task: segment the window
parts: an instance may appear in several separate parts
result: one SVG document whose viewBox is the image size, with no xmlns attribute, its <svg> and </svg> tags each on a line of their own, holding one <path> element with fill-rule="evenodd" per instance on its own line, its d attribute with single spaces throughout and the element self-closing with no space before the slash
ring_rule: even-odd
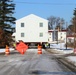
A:
<svg viewBox="0 0 76 75">
<path fill-rule="evenodd" d="M 43 33 L 40 33 L 39 36 L 42 37 L 43 37 Z"/>
<path fill-rule="evenodd" d="M 21 33 L 21 37 L 24 37 L 24 33 Z"/>
<path fill-rule="evenodd" d="M 24 23 L 21 23 L 21 27 L 24 27 Z"/>
<path fill-rule="evenodd" d="M 43 23 L 40 23 L 39 26 L 42 27 L 43 27 Z"/>
</svg>

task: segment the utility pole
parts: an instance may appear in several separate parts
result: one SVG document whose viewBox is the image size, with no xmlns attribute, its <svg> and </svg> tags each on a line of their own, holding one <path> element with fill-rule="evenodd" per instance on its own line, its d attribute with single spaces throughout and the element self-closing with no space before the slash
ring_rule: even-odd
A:
<svg viewBox="0 0 76 75">
<path fill-rule="evenodd" d="M 66 51 L 67 49 L 67 21 L 66 23 Z"/>
<path fill-rule="evenodd" d="M 60 21 L 60 43 L 62 40 L 62 33 L 61 35 L 62 27 L 62 23 Z M 62 45 L 61 43 L 60 46 L 60 50 L 62 46 Z"/>
<path fill-rule="evenodd" d="M 62 22 L 60 22 L 60 38 L 61 40 L 59 41 L 62 41 L 62 33 L 61 35 L 62 29 Z"/>
</svg>

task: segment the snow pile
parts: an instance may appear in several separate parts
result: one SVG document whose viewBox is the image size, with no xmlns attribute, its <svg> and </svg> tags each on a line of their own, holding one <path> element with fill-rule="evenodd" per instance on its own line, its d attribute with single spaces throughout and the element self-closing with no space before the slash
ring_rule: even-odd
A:
<svg viewBox="0 0 76 75">
<path fill-rule="evenodd" d="M 57 49 L 61 48 L 65 48 L 65 43 L 60 43 L 56 44 L 50 44 L 50 48 L 57 48 Z"/>
<path fill-rule="evenodd" d="M 67 60 L 72 63 L 76 66 L 76 56 L 70 56 L 66 57 Z"/>
<path fill-rule="evenodd" d="M 69 48 L 67 47 L 66 49 L 65 44 L 66 43 L 60 43 L 56 44 L 50 44 L 50 48 L 54 50 L 51 50 L 57 53 L 62 53 L 66 54 L 73 53 L 73 48 Z"/>
<path fill-rule="evenodd" d="M 65 43 L 59 43 L 57 44 L 50 44 L 50 48 L 58 49 L 62 50 L 66 50 Z M 67 50 L 71 50 L 73 48 L 67 48 Z"/>
<path fill-rule="evenodd" d="M 65 54 L 68 54 L 73 53 L 73 50 L 63 50 L 64 55 Z"/>
</svg>

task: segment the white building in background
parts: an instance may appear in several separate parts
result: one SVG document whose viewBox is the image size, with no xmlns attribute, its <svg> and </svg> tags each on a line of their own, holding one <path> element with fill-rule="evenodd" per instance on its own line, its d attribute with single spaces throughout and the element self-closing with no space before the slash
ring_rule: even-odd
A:
<svg viewBox="0 0 76 75">
<path fill-rule="evenodd" d="M 53 40 L 53 32 L 52 34 L 53 31 L 52 30 L 48 30 L 48 41 L 50 44 Z"/>
<path fill-rule="evenodd" d="M 58 31 L 58 40 L 61 41 L 66 42 L 66 35 L 67 33 L 66 32 L 68 31 L 64 30 L 60 30 L 62 31 Z"/>
<path fill-rule="evenodd" d="M 49 43 L 56 42 L 54 43 L 59 42 L 66 42 L 66 30 L 60 30 L 62 31 L 54 30 L 48 30 L 48 33 L 49 37 L 48 35 L 49 42 L 48 40 Z"/>
<path fill-rule="evenodd" d="M 36 43 L 37 42 L 48 42 L 48 20 L 42 18 L 33 14 L 31 14 L 29 15 L 24 17 L 20 19 L 16 20 L 16 31 L 15 38 L 18 43 L 19 40 L 23 40 L 23 41 L 28 43 L 32 42 Z"/>
</svg>

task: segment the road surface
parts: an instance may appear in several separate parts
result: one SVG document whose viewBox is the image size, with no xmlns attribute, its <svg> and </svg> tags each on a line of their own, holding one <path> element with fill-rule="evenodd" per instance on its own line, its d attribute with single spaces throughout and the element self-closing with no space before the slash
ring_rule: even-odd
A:
<svg viewBox="0 0 76 75">
<path fill-rule="evenodd" d="M 44 50 L 43 51 L 42 50 L 43 54 L 37 54 L 37 49 L 28 49 L 24 55 L 22 55 L 17 52 L 13 53 L 8 56 L 2 55 L 0 55 L 0 75 L 76 75 L 76 74 L 72 74 L 74 73 L 67 68 L 67 67 L 60 63 L 59 63 L 55 57 L 55 55 Z"/>
</svg>

